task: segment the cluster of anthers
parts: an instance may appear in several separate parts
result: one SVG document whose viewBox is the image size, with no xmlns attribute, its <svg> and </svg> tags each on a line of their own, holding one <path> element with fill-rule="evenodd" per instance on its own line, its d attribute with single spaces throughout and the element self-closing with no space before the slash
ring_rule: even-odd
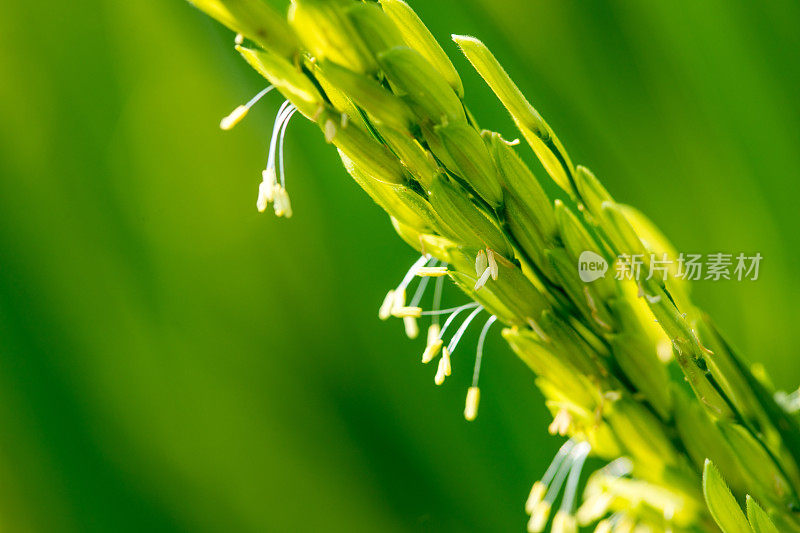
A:
<svg viewBox="0 0 800 533">
<path fill-rule="evenodd" d="M 441 309 L 444 277 L 448 272 L 447 265 L 428 255 L 422 255 L 410 268 L 397 287 L 388 292 L 379 310 L 379 316 L 383 321 L 393 316 L 402 318 L 407 336 L 413 339 L 419 335 L 418 319 L 430 316 L 432 321 L 428 328 L 426 346 L 422 356 L 422 363 L 427 364 L 439 357 L 437 369 L 434 380 L 437 385 L 442 385 L 446 377 L 451 375 L 451 358 L 459 343 L 471 324 L 484 309 L 480 304 L 473 302 L 456 307 Z M 498 317 L 492 314 L 484 323 L 478 338 L 472 383 L 468 390 L 464 414 L 465 418 L 470 421 L 476 419 L 480 395 L 478 383 L 485 342 L 489 329 Z M 478 255 L 475 268 L 480 270 L 478 283 L 481 287 L 490 276 L 497 278 L 497 265 L 491 251 L 487 252 L 481 251 Z M 436 278 L 431 310 L 425 310 L 420 306 L 431 278 Z M 446 344 L 444 340 L 451 327 L 464 312 L 469 312 Z M 407 289 L 417 277 L 419 281 L 410 300 L 407 300 Z M 442 317 L 446 317 L 441 324 Z"/>
<path fill-rule="evenodd" d="M 264 212 L 271 203 L 276 215 L 288 218 L 293 214 L 290 199 L 285 187 L 284 144 L 286 130 L 291 119 L 298 109 L 286 99 L 279 108 L 274 124 L 269 147 L 266 167 L 262 172 L 262 179 L 258 189 L 257 208 L 259 212 Z M 267 94 L 275 88 L 272 84 L 261 91 L 245 104 L 237 107 L 227 116 L 220 121 L 220 128 L 224 130 L 230 130 L 243 119 L 254 105 Z"/>
</svg>

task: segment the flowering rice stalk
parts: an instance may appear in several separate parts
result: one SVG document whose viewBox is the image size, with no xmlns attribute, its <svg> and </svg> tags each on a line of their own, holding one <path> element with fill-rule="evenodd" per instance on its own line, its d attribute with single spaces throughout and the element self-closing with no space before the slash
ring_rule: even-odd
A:
<svg viewBox="0 0 800 533">
<path fill-rule="evenodd" d="M 236 50 L 286 98 L 276 120 L 256 207 L 263 212 L 271 203 L 277 215 L 291 216 L 291 206 L 286 189 L 282 147 L 288 121 L 298 112 L 321 128 L 325 141 L 337 147 L 346 171 L 389 215 L 398 235 L 422 255 L 380 307 L 380 318 L 402 317 L 409 338 L 419 335 L 418 320 L 431 317 L 423 363 L 438 360 L 435 382 L 440 385 L 452 371 L 451 357 L 470 325 L 488 315 L 480 332 L 472 386 L 468 389 L 465 418 L 475 419 L 480 395 L 478 380 L 485 338 L 494 322 L 503 324 L 502 334 L 517 355 L 529 365 L 553 415 L 550 432 L 569 437 L 543 478 L 534 484 L 526 506 L 530 531 L 543 531 L 552 518 L 552 530 L 567 532 L 597 522 L 596 531 L 695 531 L 800 531 L 800 435 L 795 394 L 773 399 L 766 379 L 747 368 L 704 313 L 692 304 L 690 285 L 676 276 L 635 280 L 604 277 L 584 284 L 576 267 L 583 253 L 612 264 L 615 257 L 641 254 L 647 267 L 651 256 L 676 258 L 674 248 L 639 211 L 616 202 L 589 170 L 574 164 L 551 128 L 531 105 L 485 45 L 475 38 L 453 35 L 453 39 L 514 120 L 521 135 L 546 170 L 547 177 L 536 177 L 518 154 L 518 140 L 508 141 L 497 132 L 480 129 L 465 105 L 462 81 L 450 60 L 412 9 L 400 0 L 380 0 L 380 4 L 345 0 L 293 0 L 286 20 L 257 0 L 191 0 L 196 6 L 237 32 Z M 471 302 L 451 309 L 440 309 L 445 275 L 467 294 Z M 581 502 L 577 494 L 584 460 L 591 454 L 611 462 L 590 475 Z M 232 128 L 267 90 L 222 120 L 223 129 Z M 432 281 L 433 307 L 425 311 L 420 303 Z"/>
</svg>

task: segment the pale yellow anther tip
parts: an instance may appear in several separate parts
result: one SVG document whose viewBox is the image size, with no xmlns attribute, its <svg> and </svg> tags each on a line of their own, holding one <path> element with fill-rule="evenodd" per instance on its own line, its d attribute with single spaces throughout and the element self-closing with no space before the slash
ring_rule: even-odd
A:
<svg viewBox="0 0 800 533">
<path fill-rule="evenodd" d="M 594 533 L 612 533 L 612 525 L 610 521 L 604 519 L 599 522 L 596 527 Z"/>
<path fill-rule="evenodd" d="M 421 267 L 416 270 L 416 275 L 422 277 L 441 277 L 447 275 L 448 270 L 446 266 L 438 266 L 436 267 Z"/>
<path fill-rule="evenodd" d="M 551 435 L 566 435 L 571 424 L 571 417 L 569 413 L 566 409 L 561 409 L 555 416 L 551 424 L 549 425 L 548 430 Z"/>
<path fill-rule="evenodd" d="M 446 375 L 443 364 L 443 359 L 440 359 L 437 370 L 434 380 L 435 384 L 438 386 L 442 385 L 445 381 Z"/>
<path fill-rule="evenodd" d="M 227 116 L 223 118 L 220 122 L 220 128 L 226 131 L 230 130 L 235 126 L 248 114 L 249 108 L 243 105 L 240 105 L 235 109 Z"/>
<path fill-rule="evenodd" d="M 439 339 L 434 339 L 431 343 L 430 339 L 425 349 L 422 356 L 422 363 L 426 364 L 432 361 L 438 354 L 442 346 L 443 342 Z"/>
<path fill-rule="evenodd" d="M 380 320 L 386 321 L 391 315 L 392 309 L 394 305 L 395 299 L 395 290 L 390 290 L 385 297 L 379 309 L 378 315 Z"/>
<path fill-rule="evenodd" d="M 289 218 L 291 217 L 293 213 L 289 196 L 287 192 L 283 187 L 273 186 L 274 202 L 273 206 L 275 214 L 280 217 Z"/>
<path fill-rule="evenodd" d="M 525 509 L 528 514 L 532 514 L 536 508 L 543 500 L 547 491 L 547 487 L 540 481 L 536 481 L 532 487 L 528 498 L 526 502 Z"/>
<path fill-rule="evenodd" d="M 465 407 L 464 416 L 467 421 L 472 421 L 476 419 L 477 415 L 480 398 L 480 391 L 478 387 L 470 387 L 467 393 Z"/>
<path fill-rule="evenodd" d="M 545 501 L 541 501 L 535 508 L 528 523 L 528 533 L 539 533 L 543 531 L 549 518 L 551 508 L 551 504 Z"/>
<path fill-rule="evenodd" d="M 417 324 L 416 318 L 411 316 L 404 316 L 403 319 L 406 336 L 410 339 L 415 339 L 419 334 L 419 328 Z"/>
<path fill-rule="evenodd" d="M 422 315 L 422 308 L 419 307 L 403 306 L 401 307 L 394 307 L 391 314 L 396 317 L 401 318 L 420 318 Z"/>
<path fill-rule="evenodd" d="M 558 510 L 554 518 L 551 530 L 552 533 L 577 533 L 578 529 L 577 522 L 574 515 Z"/>
<path fill-rule="evenodd" d="M 259 185 L 257 201 L 256 205 L 258 212 L 262 213 L 266 211 L 268 204 L 274 200 L 273 190 L 270 184 L 262 181 Z"/>
</svg>

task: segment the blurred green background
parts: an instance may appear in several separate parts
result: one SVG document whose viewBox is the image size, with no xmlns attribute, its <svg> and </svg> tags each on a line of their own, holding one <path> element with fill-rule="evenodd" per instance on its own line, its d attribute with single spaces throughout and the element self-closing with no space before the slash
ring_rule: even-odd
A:
<svg viewBox="0 0 800 533">
<path fill-rule="evenodd" d="M 314 126 L 297 119 L 290 125 L 287 144 L 288 185 L 296 212 L 289 222 L 255 212 L 255 198 L 278 97 L 271 94 L 233 133 L 218 130 L 218 120 L 265 85 L 232 50 L 232 35 L 180 0 L 48 2 L 4 0 L 0 26 L 0 531 L 523 531 L 523 503 L 531 482 L 541 475 L 560 441 L 546 435 L 547 417 L 526 368 L 493 335 L 483 367 L 481 416 L 470 425 L 460 415 L 473 364 L 471 347 L 455 355 L 453 378 L 440 388 L 433 386 L 433 369 L 419 365 L 420 343 L 403 340 L 401 323 L 377 321 L 376 308 L 413 259 L 380 212 L 348 178 Z M 647 212 L 684 252 L 760 252 L 764 257 L 759 282 L 700 283 L 695 294 L 749 359 L 763 362 L 780 388 L 800 384 L 799 230 L 800 162 L 800 3 L 675 0 L 651 2 L 440 0 L 411 2 L 443 43 L 451 32 L 476 34 L 487 42 L 558 133 L 575 161 L 591 167 L 617 197 Z M 451 43 L 446 46 L 465 78 L 469 103 L 482 124 L 514 137 L 509 120 Z"/>
</svg>

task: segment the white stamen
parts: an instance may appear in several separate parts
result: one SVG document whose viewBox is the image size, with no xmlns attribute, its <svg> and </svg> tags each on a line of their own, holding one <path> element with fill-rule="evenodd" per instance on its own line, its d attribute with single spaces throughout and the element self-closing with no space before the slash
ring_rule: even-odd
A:
<svg viewBox="0 0 800 533">
<path fill-rule="evenodd" d="M 404 291 L 415 277 L 419 268 L 425 266 L 431 258 L 431 256 L 426 254 L 422 256 L 414 262 L 405 275 L 401 282 L 397 287 L 396 291 Z"/>
<path fill-rule="evenodd" d="M 456 312 L 475 307 L 481 305 L 476 302 L 471 302 L 471 303 L 456 307 L 452 308 L 443 309 L 427 311 L 423 311 L 422 314 L 424 316 L 439 316 Z"/>
<path fill-rule="evenodd" d="M 445 278 L 441 277 L 436 279 L 433 298 L 432 311 L 433 313 L 437 313 L 440 309 L 443 290 L 444 284 L 444 279 Z M 438 326 L 439 318 L 438 314 L 433 314 L 432 323 Z M 446 262 L 443 266 L 447 266 Z"/>
<path fill-rule="evenodd" d="M 628 457 L 621 457 L 612 461 L 602 468 L 601 471 L 606 475 L 615 478 L 617 478 L 631 474 L 633 470 L 633 463 Z"/>
<path fill-rule="evenodd" d="M 480 333 L 477 346 L 475 366 L 473 371 L 472 386 L 477 388 L 478 384 L 485 341 L 489 330 L 492 325 L 497 319 L 496 315 L 492 315 L 485 323 Z"/>
<path fill-rule="evenodd" d="M 529 522 L 529 531 L 539 532 L 543 530 L 552 507 L 568 475 L 567 486 L 562 504 L 556 516 L 557 522 L 554 522 L 554 530 L 559 532 L 576 531 L 576 521 L 571 512 L 574 505 L 577 486 L 584 461 L 591 448 L 588 443 L 583 442 L 567 447 L 568 441 L 561 449 L 543 478 L 542 483 L 549 486 L 543 500 L 535 506 Z M 562 455 L 565 449 L 569 450 Z"/>
<path fill-rule="evenodd" d="M 279 141 L 278 157 L 279 161 L 280 179 L 281 186 L 285 188 L 285 178 L 284 155 L 284 141 L 287 127 L 293 115 L 297 112 L 297 108 L 294 108 L 287 114 L 281 127 Z"/>
<path fill-rule="evenodd" d="M 543 476 L 541 481 L 546 487 L 550 484 L 566 458 L 572 451 L 576 444 L 575 440 L 569 439 L 563 444 L 554 457 L 554 458 Z"/>
<path fill-rule="evenodd" d="M 273 131 L 271 136 L 268 154 L 267 170 L 271 169 L 275 169 L 275 159 L 279 135 L 285 119 L 294 107 L 288 100 L 285 100 L 279 108 L 273 127 Z"/>
<path fill-rule="evenodd" d="M 573 452 L 574 460 L 567 481 L 561 505 L 560 510 L 569 515 L 572 515 L 575 507 L 575 500 L 582 470 L 585 460 L 591 450 L 589 443 L 584 441 L 578 444 Z"/>
<path fill-rule="evenodd" d="M 548 493 L 548 488 L 558 472 L 562 469 L 562 465 L 569 456 L 576 444 L 573 439 L 569 439 L 559 449 L 541 479 L 534 483 L 525 506 L 527 513 L 532 514 L 544 503 L 545 497 Z"/>
<path fill-rule="evenodd" d="M 242 34 L 238 33 L 237 33 L 234 41 L 236 45 L 240 45 L 243 44 L 244 40 L 244 36 Z"/>
<path fill-rule="evenodd" d="M 231 129 L 244 118 L 252 107 L 254 105 L 264 96 L 274 89 L 274 85 L 270 85 L 258 93 L 249 101 L 245 104 L 237 107 L 227 116 L 220 121 L 220 128 L 227 131 Z"/>
<path fill-rule="evenodd" d="M 417 306 L 421 300 L 429 282 L 430 278 L 422 275 L 425 269 L 438 268 L 435 266 L 439 261 L 434 259 L 430 267 L 421 266 L 416 269 L 415 274 L 422 277 L 414 294 L 411 301 L 410 306 Z"/>
<path fill-rule="evenodd" d="M 464 321 L 459 328 L 456 333 L 450 341 L 448 345 L 448 350 L 451 354 L 454 352 L 463 335 L 468 328 L 472 320 L 483 310 L 483 306 L 478 306 Z"/>
</svg>

